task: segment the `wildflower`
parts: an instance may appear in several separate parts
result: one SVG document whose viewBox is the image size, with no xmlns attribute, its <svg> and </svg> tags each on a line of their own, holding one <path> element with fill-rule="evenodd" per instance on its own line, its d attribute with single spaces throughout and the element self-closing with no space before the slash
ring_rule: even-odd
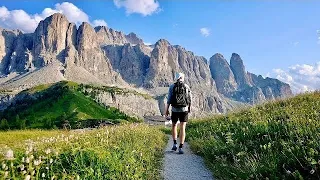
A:
<svg viewBox="0 0 320 180">
<path fill-rule="evenodd" d="M 25 167 L 24 166 L 22 163 L 20 166 L 20 170 L 23 171 Z"/>
<path fill-rule="evenodd" d="M 46 169 L 49 170 L 49 167 L 47 165 Z"/>
<path fill-rule="evenodd" d="M 30 159 L 28 158 L 26 158 L 25 162 L 28 163 L 30 163 Z"/>
<path fill-rule="evenodd" d="M 50 154 L 51 152 L 51 150 L 50 149 L 46 149 L 45 152 L 46 154 Z"/>
<path fill-rule="evenodd" d="M 30 174 L 29 176 L 28 174 L 25 178 L 25 180 L 30 180 L 31 178 Z"/>
<path fill-rule="evenodd" d="M 26 170 L 23 170 L 22 173 L 24 175 L 27 173 Z"/>
<path fill-rule="evenodd" d="M 32 155 L 31 154 L 30 159 L 34 159 L 34 156 Z"/>
<path fill-rule="evenodd" d="M 9 160 L 14 159 L 14 155 L 12 150 L 10 149 L 6 152 L 5 157 L 5 159 Z"/>
<path fill-rule="evenodd" d="M 42 173 L 42 178 L 45 178 L 45 173 Z"/>
<path fill-rule="evenodd" d="M 55 178 L 55 176 L 53 176 L 52 175 L 51 180 L 54 180 Z"/>
<path fill-rule="evenodd" d="M 10 173 L 7 171 L 5 171 L 4 176 L 5 179 L 8 175 Z"/>
<path fill-rule="evenodd" d="M 39 160 L 34 160 L 34 165 L 37 166 L 41 163 Z"/>
<path fill-rule="evenodd" d="M 6 164 L 4 162 L 2 165 L 2 169 L 5 169 L 6 168 Z"/>
<path fill-rule="evenodd" d="M 314 174 L 315 170 L 313 168 L 310 172 L 310 174 Z"/>
<path fill-rule="evenodd" d="M 290 170 L 286 170 L 286 172 L 287 174 L 291 174 L 291 171 Z"/>
<path fill-rule="evenodd" d="M 50 159 L 50 164 L 54 163 L 53 162 L 53 159 Z"/>
</svg>

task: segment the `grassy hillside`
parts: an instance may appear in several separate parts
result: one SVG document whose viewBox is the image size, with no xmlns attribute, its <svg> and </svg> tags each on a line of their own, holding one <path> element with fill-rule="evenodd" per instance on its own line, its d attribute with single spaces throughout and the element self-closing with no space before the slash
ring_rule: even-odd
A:
<svg viewBox="0 0 320 180">
<path fill-rule="evenodd" d="M 86 96 L 78 90 L 79 85 L 72 82 L 59 82 L 59 83 L 47 85 L 41 85 L 22 92 L 26 97 L 24 98 L 15 105 L 8 108 L 0 114 L 1 118 L 7 120 L 11 128 L 21 128 L 25 127 L 40 128 L 44 127 L 51 128 L 55 126 L 60 126 L 67 120 L 72 125 L 76 125 L 77 121 L 88 119 L 109 119 L 112 121 L 119 121 L 119 119 L 131 121 L 137 121 L 137 119 L 128 116 L 111 107 L 106 109 L 95 102 L 89 97 Z"/>
<path fill-rule="evenodd" d="M 0 132 L 0 142 L 9 146 L 0 145 L 0 179 L 25 179 L 30 176 L 33 179 L 160 179 L 161 159 L 163 156 L 163 149 L 166 143 L 166 136 L 157 128 L 150 127 L 142 124 L 129 124 L 124 125 L 109 127 L 97 130 L 87 131 L 70 131 L 66 134 L 61 131 L 43 131 L 37 136 L 33 136 L 39 131 L 18 131 Z M 32 139 L 24 142 L 24 136 Z M 11 144 L 12 140 L 17 143 Z M 13 136 L 9 139 L 6 137 Z"/>
<path fill-rule="evenodd" d="M 305 94 L 289 99 L 265 104 L 235 113 L 224 116 L 218 116 L 197 121 L 193 121 L 188 125 L 187 136 L 193 150 L 203 157 L 215 175 L 219 179 L 320 179 L 320 92 Z"/>
</svg>

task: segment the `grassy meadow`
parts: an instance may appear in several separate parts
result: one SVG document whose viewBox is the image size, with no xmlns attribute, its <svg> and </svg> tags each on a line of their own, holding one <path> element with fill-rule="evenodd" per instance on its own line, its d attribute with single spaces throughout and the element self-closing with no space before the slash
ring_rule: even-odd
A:
<svg viewBox="0 0 320 180">
<path fill-rule="evenodd" d="M 217 179 L 320 179 L 320 92 L 299 95 L 290 99 L 266 103 L 249 109 L 223 116 L 217 116 L 190 122 L 187 127 L 187 137 L 193 151 L 204 157 L 205 161 Z"/>
<path fill-rule="evenodd" d="M 128 124 L 89 131 L 79 130 L 67 132 L 61 131 L 40 131 L 34 130 L 28 131 L 0 132 L 1 145 L 0 150 L 0 179 L 100 179 L 160 179 L 160 174 L 159 170 L 163 153 L 163 149 L 166 143 L 166 136 L 157 128 L 150 127 L 142 124 Z M 37 137 L 32 134 L 40 134 Z M 8 142 L 6 145 L 1 144 Z M 15 135 L 11 137 L 13 132 Z M 11 136 L 9 141 L 8 136 Z"/>
</svg>

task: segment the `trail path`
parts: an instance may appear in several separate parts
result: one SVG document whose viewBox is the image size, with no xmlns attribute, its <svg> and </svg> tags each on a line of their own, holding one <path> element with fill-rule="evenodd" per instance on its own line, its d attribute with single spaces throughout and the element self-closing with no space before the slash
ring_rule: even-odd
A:
<svg viewBox="0 0 320 180">
<path fill-rule="evenodd" d="M 173 141 L 171 135 L 170 137 L 167 146 L 165 150 L 165 154 L 163 172 L 163 176 L 165 180 L 212 180 L 213 178 L 211 172 L 207 169 L 206 168 L 203 161 L 201 157 L 196 155 L 191 152 L 189 145 L 185 141 L 184 148 L 184 154 L 178 154 L 178 151 L 175 151 L 175 152 L 171 150 Z M 178 139 L 178 143 L 179 145 L 179 141 Z"/>
</svg>

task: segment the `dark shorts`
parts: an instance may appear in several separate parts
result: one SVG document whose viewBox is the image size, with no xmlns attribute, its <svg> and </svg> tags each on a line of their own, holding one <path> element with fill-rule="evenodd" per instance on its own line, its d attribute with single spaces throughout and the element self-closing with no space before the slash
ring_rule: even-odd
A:
<svg viewBox="0 0 320 180">
<path fill-rule="evenodd" d="M 188 120 L 188 112 L 172 112 L 172 114 L 171 119 L 173 124 L 176 124 L 178 120 L 181 122 L 187 122 Z"/>
</svg>

